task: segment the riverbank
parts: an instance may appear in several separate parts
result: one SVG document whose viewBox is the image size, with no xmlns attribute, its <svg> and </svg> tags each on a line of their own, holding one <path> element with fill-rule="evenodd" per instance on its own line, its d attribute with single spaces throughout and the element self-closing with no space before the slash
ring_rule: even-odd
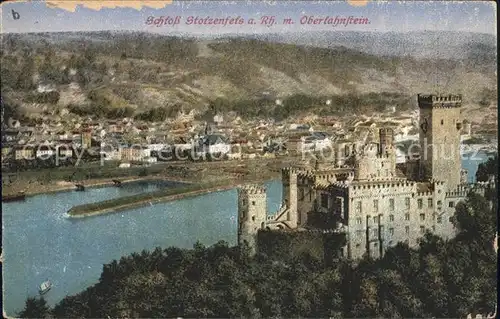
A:
<svg viewBox="0 0 500 319">
<path fill-rule="evenodd" d="M 6 196 L 24 191 L 25 196 L 34 196 L 43 194 L 47 194 L 77 190 L 76 183 L 61 181 L 57 181 L 53 183 L 43 185 L 34 184 L 30 184 L 13 188 L 9 188 L 6 192 L 2 192 L 2 196 Z M 141 177 L 137 176 L 137 177 L 126 178 L 100 179 L 88 180 L 78 184 L 83 184 L 85 188 L 91 188 L 112 186 L 115 184 L 113 180 L 118 180 L 122 183 L 138 182 L 143 181 L 166 181 L 184 183 L 188 184 L 193 182 L 185 179 L 165 177 L 163 176 L 145 176 Z"/>
<path fill-rule="evenodd" d="M 80 205 L 72 207 L 67 213 L 70 218 L 82 218 L 100 215 L 142 207 L 149 205 L 177 200 L 209 193 L 222 191 L 234 188 L 244 184 L 263 182 L 263 180 L 249 180 L 245 181 L 225 180 L 214 182 L 204 182 L 197 184 L 192 184 L 182 187 L 174 188 L 124 197 L 93 203 Z"/>
<path fill-rule="evenodd" d="M 265 175 L 268 179 L 272 179 L 284 164 L 294 159 L 260 159 L 255 161 L 244 160 L 240 161 L 203 162 L 159 163 L 143 169 L 148 169 L 149 171 L 143 171 L 139 168 L 130 169 L 112 168 L 106 168 L 106 176 L 101 176 L 105 173 L 94 172 L 83 179 L 68 179 L 74 172 L 85 169 L 76 167 L 73 171 L 68 168 L 61 168 L 68 171 L 64 174 L 60 173 L 56 170 L 52 170 L 12 173 L 4 173 L 2 181 L 2 195 L 5 196 L 24 192 L 27 196 L 76 190 L 76 183 L 82 184 L 86 187 L 110 186 L 114 184 L 112 180 L 129 181 L 136 181 L 158 179 L 169 181 L 187 183 L 196 183 L 203 181 L 238 178 L 244 174 L 246 178 L 257 175 Z M 35 175 L 45 174 L 52 176 L 46 180 Z M 87 167 L 92 170 L 98 170 L 98 167 Z M 139 172 L 148 173 L 143 175 Z"/>
</svg>

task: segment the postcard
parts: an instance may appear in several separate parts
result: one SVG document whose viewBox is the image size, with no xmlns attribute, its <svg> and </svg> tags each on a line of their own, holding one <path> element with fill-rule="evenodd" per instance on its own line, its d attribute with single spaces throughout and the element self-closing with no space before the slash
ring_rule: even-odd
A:
<svg viewBox="0 0 500 319">
<path fill-rule="evenodd" d="M 9 318 L 383 318 L 496 318 L 497 314 L 498 105 L 496 3 L 484 1 L 177 1 L 6 1 L 1 4 L 2 269 L 3 315 Z"/>
</svg>

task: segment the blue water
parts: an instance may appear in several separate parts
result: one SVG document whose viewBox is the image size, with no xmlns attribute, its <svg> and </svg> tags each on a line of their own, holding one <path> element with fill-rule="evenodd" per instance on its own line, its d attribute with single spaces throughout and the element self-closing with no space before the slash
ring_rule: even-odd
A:
<svg viewBox="0 0 500 319">
<path fill-rule="evenodd" d="M 471 183 L 475 182 L 476 180 L 475 176 L 478 169 L 479 164 L 483 163 L 487 161 L 489 157 L 493 157 L 493 155 L 489 155 L 484 152 L 478 152 L 477 154 L 475 153 L 469 153 L 462 157 L 462 168 L 467 169 L 468 171 L 468 182 Z"/>
<path fill-rule="evenodd" d="M 165 248 L 171 245 L 190 249 L 197 240 L 206 245 L 210 245 L 220 240 L 225 240 L 231 245 L 236 244 L 237 230 L 237 195 L 235 189 L 127 211 L 82 219 L 67 219 L 64 214 L 71 206 L 155 190 L 164 187 L 174 187 L 178 185 L 174 183 L 143 182 L 125 185 L 121 188 L 109 187 L 88 189 L 84 192 L 71 191 L 29 197 L 25 202 L 3 203 L 3 234 L 4 266 L 3 276 L 4 290 L 4 309 L 9 316 L 13 316 L 22 309 L 27 296 L 37 296 L 38 284 L 49 278 L 54 286 L 44 297 L 52 306 L 66 296 L 78 293 L 98 281 L 102 270 L 102 265 L 122 256 L 145 249 L 151 250 L 158 246 Z M 268 211 L 275 212 L 281 202 L 281 181 L 267 182 L 268 196 Z M 469 181 L 473 182 L 477 166 L 488 158 L 485 153 L 463 160 L 462 166 L 469 170 Z"/>
<path fill-rule="evenodd" d="M 25 202 L 7 203 L 3 204 L 3 239 L 4 267 L 3 275 L 4 291 L 4 310 L 11 317 L 23 308 L 26 297 L 38 295 L 38 285 L 48 278 L 53 282 L 53 288 L 44 297 L 52 306 L 67 295 L 75 294 L 98 281 L 103 265 L 130 253 L 157 247 L 177 246 L 190 249 L 197 240 L 206 245 L 210 245 L 224 239 L 231 245 L 236 245 L 237 227 L 237 194 L 235 189 L 127 211 L 82 219 L 67 219 L 64 214 L 71 206 L 91 202 L 148 191 L 152 191 L 162 187 L 176 187 L 174 183 L 163 185 L 156 183 L 135 183 L 118 188 L 112 187 L 88 189 L 84 192 L 65 192 L 29 197 Z M 268 209 L 271 213 L 277 210 L 281 201 L 281 183 L 278 181 L 268 182 Z"/>
</svg>

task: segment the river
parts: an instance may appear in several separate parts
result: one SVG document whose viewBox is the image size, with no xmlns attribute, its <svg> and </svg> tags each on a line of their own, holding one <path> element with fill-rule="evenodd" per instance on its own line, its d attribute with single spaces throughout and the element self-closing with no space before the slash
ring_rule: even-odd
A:
<svg viewBox="0 0 500 319">
<path fill-rule="evenodd" d="M 25 202 L 4 203 L 2 211 L 3 222 L 2 226 L 4 262 L 3 266 L 4 310 L 11 317 L 21 310 L 27 297 L 38 295 L 38 285 L 48 278 L 53 282 L 53 288 L 44 296 L 51 306 L 66 296 L 78 293 L 98 281 L 104 264 L 128 254 L 146 249 L 151 250 L 158 246 L 165 248 L 169 246 L 191 248 L 197 240 L 206 245 L 211 245 L 222 239 L 232 245 L 236 244 L 237 230 L 237 194 L 235 189 L 200 196 L 111 214 L 80 219 L 68 219 L 65 213 L 71 206 L 155 190 L 161 187 L 177 187 L 178 183 L 139 182 L 125 185 L 121 188 L 112 187 L 90 188 L 83 192 L 72 191 L 28 197 Z M 281 181 L 267 182 L 269 212 L 276 212 L 281 201 Z M 463 167 L 469 169 L 469 178 L 472 182 L 478 164 L 486 159 L 486 154 L 480 154 L 476 159 L 472 158 L 463 162 Z"/>
</svg>

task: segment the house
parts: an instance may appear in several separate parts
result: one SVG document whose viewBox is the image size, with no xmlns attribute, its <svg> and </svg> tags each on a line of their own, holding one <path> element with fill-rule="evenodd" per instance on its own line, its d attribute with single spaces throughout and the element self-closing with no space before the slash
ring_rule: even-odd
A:
<svg viewBox="0 0 500 319">
<path fill-rule="evenodd" d="M 58 133 L 57 131 L 58 139 L 61 140 L 66 140 L 70 138 L 70 134 L 67 132 L 63 131 L 59 131 Z"/>
<path fill-rule="evenodd" d="M 302 137 L 301 140 L 301 144 L 300 149 L 303 151 L 311 151 L 313 150 L 318 151 L 328 149 L 332 147 L 332 143 L 331 139 L 326 133 L 320 132 L 313 132 L 310 136 Z"/>
<path fill-rule="evenodd" d="M 61 143 L 56 146 L 56 153 L 59 158 L 69 158 L 73 157 L 73 148 L 72 144 L 68 143 Z"/>
<path fill-rule="evenodd" d="M 56 91 L 56 88 L 54 84 L 45 82 L 42 82 L 38 84 L 37 91 L 39 93 L 46 93 L 54 91 Z"/>
<path fill-rule="evenodd" d="M 31 160 L 33 159 L 35 147 L 32 145 L 25 145 L 23 146 L 18 146 L 14 147 L 14 156 L 15 160 Z"/>
<path fill-rule="evenodd" d="M 18 140 L 20 136 L 20 134 L 19 130 L 15 129 L 7 129 L 3 130 L 2 140 L 5 142 L 13 142 Z"/>
<path fill-rule="evenodd" d="M 212 134 L 204 137 L 200 139 L 198 144 L 195 148 L 196 150 L 196 154 L 199 156 L 207 155 L 208 154 L 212 155 L 219 154 L 226 154 L 230 153 L 231 149 L 231 145 L 225 136 L 218 134 Z"/>
<path fill-rule="evenodd" d="M 46 159 L 55 155 L 55 150 L 53 146 L 44 144 L 40 144 L 36 149 L 36 155 L 35 153 L 36 158 L 45 159 Z"/>
<path fill-rule="evenodd" d="M 121 149 L 121 159 L 125 161 L 144 161 L 145 158 L 150 157 L 151 153 L 150 149 L 144 146 L 135 146 L 133 147 L 126 147 Z"/>
<path fill-rule="evenodd" d="M 14 148 L 12 144 L 8 144 L 4 143 L 3 145 L 2 143 L 2 155 L 1 153 L 2 159 L 4 159 L 12 153 Z"/>
</svg>

